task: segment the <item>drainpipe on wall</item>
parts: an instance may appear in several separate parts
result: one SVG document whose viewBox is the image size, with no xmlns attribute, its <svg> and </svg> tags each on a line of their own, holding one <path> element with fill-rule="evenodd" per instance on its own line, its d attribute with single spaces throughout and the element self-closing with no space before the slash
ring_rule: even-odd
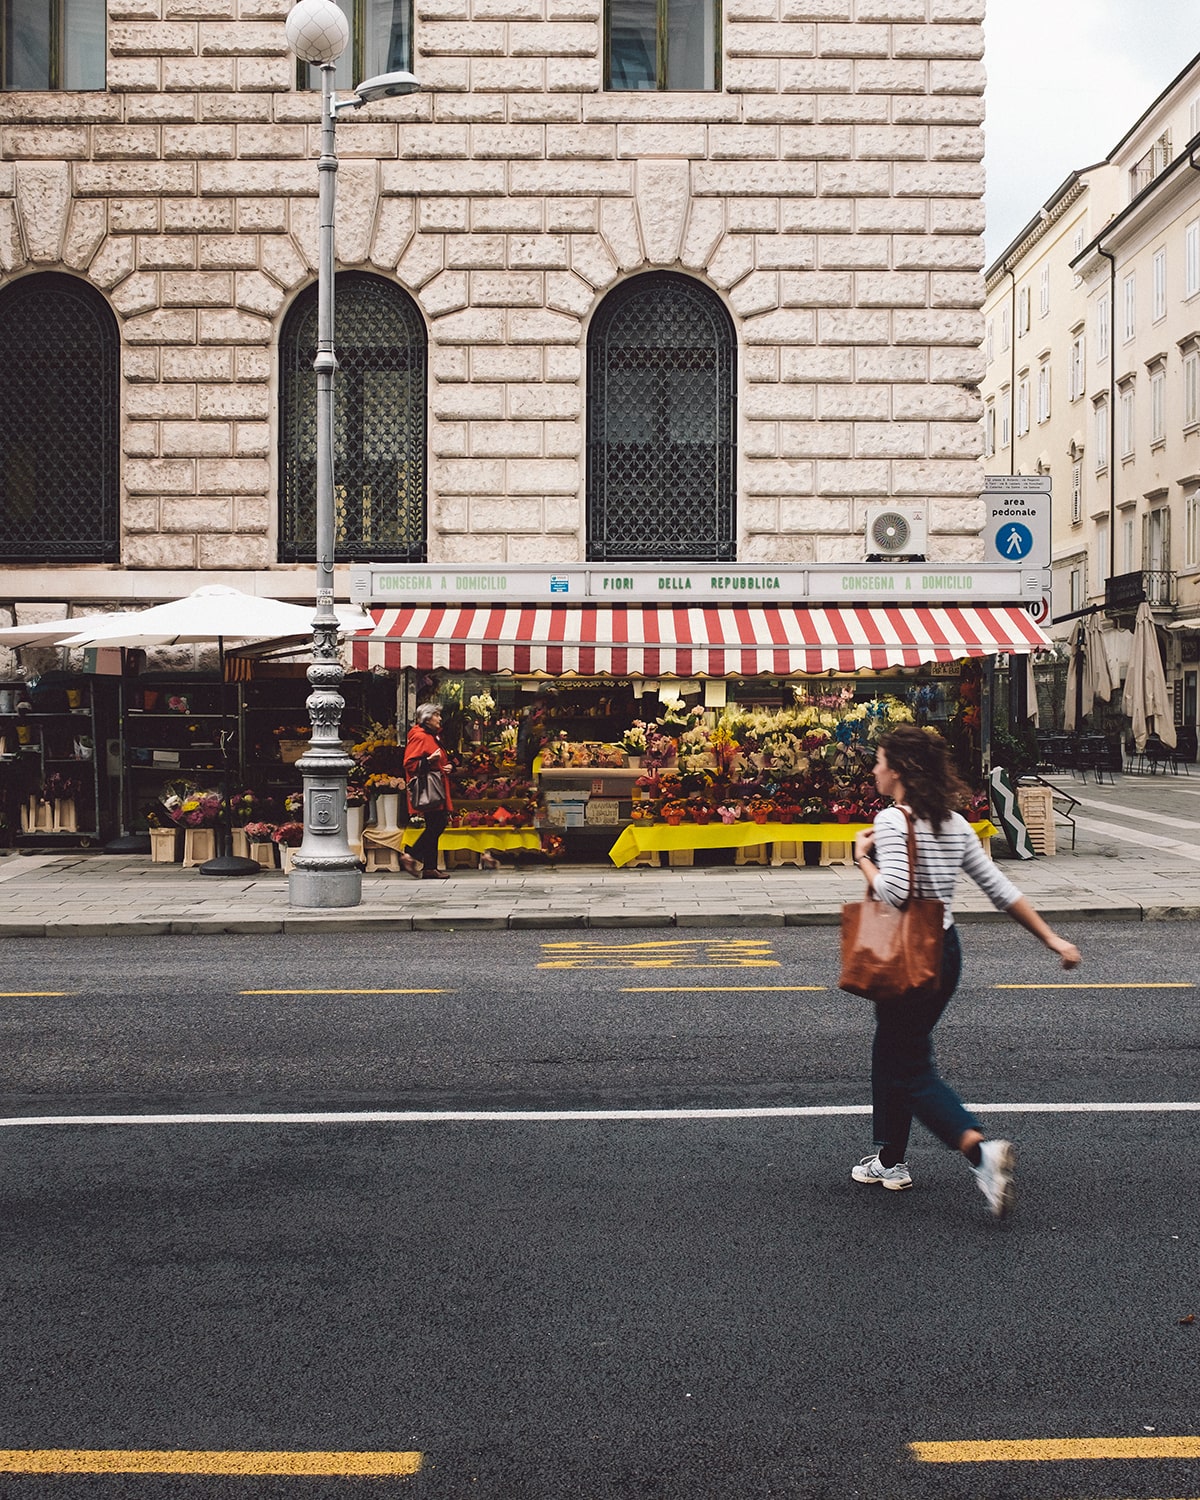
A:
<svg viewBox="0 0 1200 1500">
<path fill-rule="evenodd" d="M 1015 455 L 1017 435 L 1017 392 L 1016 388 L 1017 338 L 1016 280 L 1014 272 L 1010 266 L 1006 271 L 1010 278 L 1010 476 L 1016 473 Z"/>
<path fill-rule="evenodd" d="M 1110 313 L 1109 317 L 1110 355 L 1108 416 L 1109 420 L 1108 464 L 1110 493 L 1109 510 L 1109 530 L 1110 552 L 1108 578 L 1115 577 L 1116 537 L 1115 525 L 1116 467 L 1115 440 L 1116 434 L 1115 370 L 1116 366 L 1116 266 L 1115 255 L 1105 250 L 1097 239 L 1097 252 L 1110 263 Z"/>
</svg>

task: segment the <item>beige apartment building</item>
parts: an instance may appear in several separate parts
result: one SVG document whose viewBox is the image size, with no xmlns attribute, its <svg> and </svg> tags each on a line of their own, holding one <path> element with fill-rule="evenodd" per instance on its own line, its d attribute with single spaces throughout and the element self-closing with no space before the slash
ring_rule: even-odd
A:
<svg viewBox="0 0 1200 1500">
<path fill-rule="evenodd" d="M 1177 723 L 1196 726 L 1200 631 L 1200 58 L 1193 60 L 1123 136 L 1105 159 L 1072 175 L 986 272 L 984 416 L 985 462 L 989 473 L 1050 474 L 1053 487 L 1054 634 L 1065 636 L 1080 611 L 1102 609 L 1114 666 L 1123 667 L 1132 615 L 1140 598 L 1148 599 L 1160 626 L 1169 679 L 1175 686 Z M 1191 620 L 1198 630 L 1165 628 Z"/>
<path fill-rule="evenodd" d="M 346 0 L 354 34 L 339 81 L 410 65 L 422 89 L 341 117 L 337 130 L 338 555 L 342 580 L 353 561 L 536 564 L 675 558 L 747 564 L 862 560 L 865 507 L 884 499 L 927 511 L 932 561 L 979 557 L 983 0 L 598 0 L 378 0 Z M 286 0 L 108 0 L 4 0 L 0 103 L 0 605 L 17 614 L 169 598 L 214 580 L 285 597 L 312 597 L 318 94 L 285 48 Z M 1163 343 L 1176 386 L 1182 352 Z M 1089 357 L 1089 403 L 1103 372 Z"/>
</svg>

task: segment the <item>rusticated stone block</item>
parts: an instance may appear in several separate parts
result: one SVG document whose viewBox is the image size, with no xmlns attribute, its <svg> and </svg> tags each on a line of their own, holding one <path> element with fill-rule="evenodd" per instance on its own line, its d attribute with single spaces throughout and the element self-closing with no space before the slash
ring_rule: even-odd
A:
<svg viewBox="0 0 1200 1500">
<path fill-rule="evenodd" d="M 507 493 L 514 496 L 554 494 L 561 495 L 573 495 L 578 492 L 581 478 L 579 461 L 572 459 L 535 459 L 513 458 L 505 461 Z"/>
<path fill-rule="evenodd" d="M 578 233 L 595 233 L 598 228 L 598 200 L 594 198 L 576 200 L 559 198 L 550 198 L 545 201 L 545 229 L 549 232 Z"/>
<path fill-rule="evenodd" d="M 504 464 L 502 460 L 467 459 L 436 459 L 431 466 L 431 488 L 435 493 L 471 495 L 480 494 L 499 494 L 503 492 Z"/>
<path fill-rule="evenodd" d="M 190 459 L 132 459 L 125 464 L 125 483 L 129 493 L 138 493 L 172 495 L 192 495 L 195 491 L 195 463 Z"/>
<path fill-rule="evenodd" d="M 0 131 L 0 150 L 5 157 L 26 161 L 41 159 L 60 161 L 75 159 L 86 159 L 89 154 L 87 127 L 53 127 L 40 125 L 35 127 L 9 127 Z M 107 128 L 122 128 L 97 126 L 97 130 Z"/>
<path fill-rule="evenodd" d="M 204 344 L 270 344 L 272 327 L 269 320 L 249 313 L 227 309 L 205 309 L 200 312 L 198 321 L 199 343 Z"/>
<path fill-rule="evenodd" d="M 509 267 L 516 269 L 565 269 L 569 264 L 568 242 L 566 235 L 533 235 L 513 234 L 508 239 L 507 251 Z"/>
<path fill-rule="evenodd" d="M 579 320 L 568 315 L 541 308 L 513 309 L 507 314 L 507 332 L 509 341 L 515 344 L 529 343 L 534 344 L 577 343 L 581 335 Z"/>
<path fill-rule="evenodd" d="M 981 198 L 984 186 L 983 165 L 972 162 L 935 162 L 919 164 L 901 163 L 894 167 L 894 189 L 897 196 L 952 197 Z"/>
<path fill-rule="evenodd" d="M 890 341 L 891 316 L 888 312 L 850 309 L 824 309 L 818 314 L 817 335 L 820 343 L 837 344 L 853 344 L 866 343 L 885 344 Z"/>
<path fill-rule="evenodd" d="M 456 198 L 478 195 L 502 195 L 506 190 L 504 163 L 488 161 L 445 162 L 412 161 L 408 162 L 384 162 L 380 164 L 382 191 L 386 194 L 428 196 L 446 196 Z M 535 164 L 519 163 L 525 169 Z"/>
<path fill-rule="evenodd" d="M 852 509 L 849 501 L 816 499 L 802 500 L 785 500 L 780 501 L 779 508 L 780 528 L 784 531 L 797 531 L 810 533 L 849 532 L 852 526 Z"/>
<path fill-rule="evenodd" d="M 239 533 L 264 534 L 270 530 L 272 519 L 272 511 L 270 501 L 265 497 L 240 497 L 234 497 L 234 511 L 233 530 Z"/>
<path fill-rule="evenodd" d="M 233 278 L 228 272 L 213 272 L 194 271 L 190 272 L 165 272 L 162 278 L 162 301 L 164 306 L 177 306 L 215 308 L 227 308 L 232 300 Z"/>
<path fill-rule="evenodd" d="M 259 245 L 256 237 L 248 235 L 207 235 L 200 242 L 200 267 L 206 271 L 226 270 L 250 270 L 258 264 Z"/>
<path fill-rule="evenodd" d="M 637 210 L 646 257 L 652 263 L 669 266 L 677 259 L 690 201 L 690 169 L 685 161 L 640 161 L 636 170 L 636 196 Z"/>
<path fill-rule="evenodd" d="M 110 300 L 113 307 L 121 317 L 128 317 L 147 312 L 158 307 L 160 303 L 158 277 L 151 274 L 133 274 L 122 281 L 110 292 Z"/>
<path fill-rule="evenodd" d="M 758 269 L 807 270 L 813 268 L 815 256 L 815 241 L 813 236 L 789 233 L 755 235 L 755 262 Z"/>
<path fill-rule="evenodd" d="M 618 157 L 638 160 L 647 157 L 674 157 L 702 159 L 707 155 L 706 127 L 702 124 L 624 124 L 616 127 L 616 153 Z"/>
<path fill-rule="evenodd" d="M 239 161 L 233 162 L 201 162 L 199 166 L 199 191 L 202 196 L 242 198 L 257 195 L 276 197 L 316 196 L 318 188 L 317 172 L 312 164 L 305 161 L 292 163 Z"/>
<path fill-rule="evenodd" d="M 270 567 L 273 561 L 268 538 L 262 535 L 230 533 L 226 534 L 200 535 L 197 539 L 197 562 L 199 567 L 217 570 L 262 570 Z"/>
<path fill-rule="evenodd" d="M 235 24 L 207 24 L 202 22 L 199 27 L 199 50 L 202 56 L 243 56 L 264 57 L 283 56 L 289 52 L 284 29 L 276 23 L 243 22 Z"/>
<path fill-rule="evenodd" d="M 814 422 L 784 422 L 779 425 L 779 455 L 784 458 L 849 458 L 853 456 L 853 429 L 850 423 Z"/>
<path fill-rule="evenodd" d="M 122 562 L 125 567 L 133 569 L 192 569 L 196 563 L 195 537 L 191 536 L 174 536 L 161 533 L 153 535 L 133 535 L 124 537 L 122 545 Z"/>
<path fill-rule="evenodd" d="M 508 28 L 508 51 L 511 56 L 594 58 L 599 45 L 598 27 L 591 22 L 555 22 L 513 23 Z"/>
<path fill-rule="evenodd" d="M 443 269 L 444 259 L 444 236 L 418 233 L 414 237 L 398 264 L 397 271 L 402 282 L 410 289 L 417 290 Z"/>
<path fill-rule="evenodd" d="M 234 379 L 241 382 L 265 382 L 274 378 L 274 373 L 270 354 L 268 350 L 259 348 L 238 348 L 232 351 L 234 356 Z"/>
<path fill-rule="evenodd" d="M 890 307 L 923 308 L 929 300 L 929 283 L 926 275 L 909 272 L 889 272 L 873 270 L 858 273 L 855 278 L 855 301 L 860 307 Z"/>
<path fill-rule="evenodd" d="M 812 164 L 796 162 L 706 162 L 692 164 L 692 192 L 699 196 L 732 196 L 736 195 L 793 197 L 814 195 L 816 188 L 816 167 Z"/>
<path fill-rule="evenodd" d="M 147 22 L 115 22 L 109 24 L 107 35 L 108 50 L 112 57 L 143 57 L 194 56 L 197 51 L 197 27 L 187 23 L 166 23 L 158 20 Z"/>
<path fill-rule="evenodd" d="M 756 460 L 745 463 L 745 494 L 752 495 L 784 496 L 789 495 L 810 495 L 813 491 L 813 462 L 804 460 Z"/>
<path fill-rule="evenodd" d="M 890 417 L 890 387 L 886 385 L 870 385 L 854 383 L 843 386 L 830 384 L 822 385 L 817 392 L 816 416 L 822 421 L 845 419 L 860 421 L 884 421 Z M 784 351 L 789 355 L 803 351 Z"/>
<path fill-rule="evenodd" d="M 135 262 L 134 241 L 131 237 L 114 238 L 109 236 L 96 254 L 89 267 L 89 279 L 99 287 L 110 288 L 133 271 Z"/>
<path fill-rule="evenodd" d="M 279 312 L 285 301 L 284 293 L 276 283 L 259 271 L 237 273 L 235 280 L 235 299 L 237 307 L 272 318 Z"/>
<path fill-rule="evenodd" d="M 563 564 L 582 560 L 582 550 L 576 537 L 556 534 L 535 536 L 529 535 L 516 535 L 507 540 L 506 560 L 513 565 L 540 563 Z"/>
<path fill-rule="evenodd" d="M 784 306 L 820 306 L 829 307 L 850 306 L 853 300 L 853 284 L 850 272 L 821 271 L 783 272 L 780 278 L 780 300 Z"/>
<path fill-rule="evenodd" d="M 973 345 L 981 342 L 983 333 L 982 315 L 975 311 L 930 310 L 926 311 L 899 311 L 894 314 L 894 339 L 897 344 L 921 344 L 929 346 L 944 344 L 958 344 Z"/>
<path fill-rule="evenodd" d="M 597 91 L 601 88 L 601 67 L 599 57 L 589 58 L 547 58 L 544 64 L 546 90 L 551 93 L 575 93 L 584 94 Z"/>
<path fill-rule="evenodd" d="M 505 266 L 506 242 L 504 235 L 463 234 L 451 237 L 446 244 L 446 258 L 448 266 L 455 269 L 497 269 Z"/>
<path fill-rule="evenodd" d="M 158 89 L 160 85 L 162 66 L 158 58 L 110 58 L 106 70 L 106 86 L 115 103 L 119 104 L 119 94 L 124 93 L 149 93 Z"/>
<path fill-rule="evenodd" d="M 235 89 L 237 83 L 234 59 L 165 58 L 161 63 L 163 88 L 171 92 L 229 92 Z"/>
<path fill-rule="evenodd" d="M 495 423 L 477 422 L 470 424 L 470 441 L 471 453 L 474 457 L 519 458 L 540 457 L 542 453 L 543 434 L 541 423 L 504 421 Z"/>
<path fill-rule="evenodd" d="M 727 207 L 727 228 L 732 233 L 759 232 L 776 232 L 779 227 L 779 203 L 771 199 L 754 198 L 732 200 Z"/>
<path fill-rule="evenodd" d="M 894 457 L 899 458 L 922 458 L 926 456 L 927 428 L 925 424 L 913 423 L 888 422 L 886 423 L 857 423 L 854 430 L 854 454 L 860 458 Z"/>
<path fill-rule="evenodd" d="M 756 384 L 749 387 L 743 395 L 743 415 L 752 420 L 806 420 L 814 417 L 816 408 L 816 392 L 812 387 L 796 384 L 780 384 L 776 385 Z"/>
<path fill-rule="evenodd" d="M 596 300 L 594 290 L 588 283 L 571 271 L 548 272 L 545 279 L 545 298 L 547 307 L 552 310 L 569 314 L 576 318 L 582 318 L 590 312 Z"/>
<path fill-rule="evenodd" d="M 978 420 L 970 423 L 957 424 L 947 423 L 932 423 L 928 429 L 928 453 L 930 458 L 936 459 L 979 458 L 983 453 L 983 434 Z M 980 416 L 983 411 L 980 403 Z"/>
<path fill-rule="evenodd" d="M 471 378 L 476 381 L 527 381 L 540 379 L 542 371 L 542 355 L 540 350 L 532 348 L 514 348 L 506 346 L 497 348 L 482 347 L 471 351 Z"/>
<path fill-rule="evenodd" d="M 981 488 L 981 467 L 975 459 L 919 462 L 894 461 L 892 467 L 893 493 L 898 496 L 948 496 L 977 497 Z"/>
<path fill-rule="evenodd" d="M 78 163 L 71 167 L 75 195 L 81 197 L 193 196 L 196 170 L 190 165 L 149 162 L 113 162 L 104 164 Z"/>
<path fill-rule="evenodd" d="M 470 528 L 474 531 L 481 532 L 490 531 L 508 534 L 523 532 L 541 533 L 543 526 L 542 506 L 540 498 L 518 499 L 479 498 L 469 501 Z"/>
<path fill-rule="evenodd" d="M 270 392 L 265 388 L 257 385 L 237 384 L 208 384 L 200 386 L 197 395 L 197 415 L 202 419 L 253 419 L 266 420 L 270 413 Z M 200 356 L 210 351 L 198 350 L 195 355 Z M 228 363 L 228 351 L 220 351 Z"/>
<path fill-rule="evenodd" d="M 197 313 L 192 309 L 160 309 L 125 321 L 123 329 L 125 344 L 194 344 L 196 339 Z"/>
<path fill-rule="evenodd" d="M 414 204 L 411 200 L 387 198 L 380 200 L 376 213 L 374 238 L 371 247 L 370 258 L 375 265 L 388 270 L 394 269 L 412 238 L 415 220 Z M 271 270 L 264 257 L 264 268 Z M 295 282 L 283 282 L 290 287 Z"/>
<path fill-rule="evenodd" d="M 266 58 L 242 56 L 235 60 L 236 88 L 246 92 L 257 91 L 275 93 L 286 91 L 291 87 L 294 76 L 294 60 L 289 56 Z"/>
<path fill-rule="evenodd" d="M 308 272 L 306 264 L 290 238 L 286 236 L 271 236 L 262 242 L 260 257 L 262 269 L 289 293 L 307 279 Z"/>
<path fill-rule="evenodd" d="M 543 299 L 543 277 L 538 271 L 492 271 L 478 270 L 471 274 L 471 305 L 482 307 L 539 307 Z"/>
<path fill-rule="evenodd" d="M 477 22 L 463 23 L 437 22 L 430 21 L 421 26 L 418 38 L 417 51 L 420 57 L 443 55 L 471 58 L 504 57 L 506 50 L 505 28 L 502 24 Z"/>
<path fill-rule="evenodd" d="M 729 58 L 808 57 L 813 56 L 817 35 L 814 26 L 794 23 L 774 24 L 757 22 L 746 24 L 734 21 L 724 27 L 724 44 Z M 822 56 L 857 55 L 840 53 L 828 45 L 824 34 L 834 28 L 821 27 L 821 41 L 817 48 Z M 852 30 L 869 31 L 873 28 L 860 28 Z"/>
<path fill-rule="evenodd" d="M 644 256 L 635 206 L 632 201 L 608 199 L 602 201 L 600 209 L 600 225 L 605 242 L 623 270 L 634 270 L 641 266 Z"/>
<path fill-rule="evenodd" d="M 228 457 L 231 452 L 232 432 L 228 423 L 192 422 L 164 422 L 161 427 L 162 454 L 168 457 Z M 187 526 L 173 528 L 168 526 L 164 529 L 193 529 Z"/>
<path fill-rule="evenodd" d="M 158 500 L 154 497 L 126 496 L 121 504 L 121 520 L 122 530 L 126 533 L 157 533 L 160 529 Z M 130 453 L 134 450 L 127 447 L 125 452 Z M 150 432 L 156 432 L 157 428 L 150 428 Z"/>
<path fill-rule="evenodd" d="M 269 491 L 270 476 L 268 464 L 261 460 L 235 459 L 199 459 L 197 465 L 197 489 L 200 494 L 265 494 Z"/>
<path fill-rule="evenodd" d="M 163 228 L 168 235 L 223 233 L 233 229 L 233 203 L 229 200 L 208 200 L 196 198 L 182 199 L 167 199 L 162 202 Z"/>
<path fill-rule="evenodd" d="M 29 259 L 37 263 L 57 262 L 60 258 L 70 207 L 69 167 L 64 162 L 17 162 L 16 175 L 16 205 Z"/>
<path fill-rule="evenodd" d="M 195 255 L 194 242 L 190 236 L 172 235 L 168 236 L 142 235 L 137 238 L 137 265 L 144 270 L 191 270 L 195 268 Z"/>
<path fill-rule="evenodd" d="M 122 360 L 122 376 L 127 383 L 157 383 L 159 379 L 159 351 L 148 348 L 127 348 L 124 352 Z"/>
<path fill-rule="evenodd" d="M 233 359 L 231 350 L 193 347 L 183 348 L 174 347 L 162 350 L 162 380 L 167 381 L 194 382 L 228 382 L 232 379 Z M 200 403 L 195 414 L 200 416 L 227 415 L 222 412 L 205 411 L 203 403 L 209 394 L 206 389 L 200 396 Z"/>
<path fill-rule="evenodd" d="M 126 421 L 122 436 L 122 452 L 127 457 L 156 457 L 159 453 L 158 443 L 160 429 L 157 423 L 139 423 Z M 129 527 L 129 521 L 122 506 L 122 522 Z"/>
</svg>

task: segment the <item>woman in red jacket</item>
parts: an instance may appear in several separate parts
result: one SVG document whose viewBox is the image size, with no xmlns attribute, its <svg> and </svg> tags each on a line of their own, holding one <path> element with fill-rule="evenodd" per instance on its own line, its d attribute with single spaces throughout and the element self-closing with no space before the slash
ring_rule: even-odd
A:
<svg viewBox="0 0 1200 1500">
<path fill-rule="evenodd" d="M 412 853 L 400 856 L 403 866 L 412 876 L 428 879 L 446 879 L 446 875 L 437 869 L 439 838 L 447 825 L 452 807 L 450 788 L 451 762 L 438 737 L 441 726 L 441 705 L 428 703 L 417 707 L 415 723 L 407 736 L 404 757 L 405 780 L 410 780 L 420 768 L 442 771 L 445 799 L 442 806 L 415 808 L 409 796 L 409 814 L 424 817 L 424 830 L 412 846 Z"/>
</svg>

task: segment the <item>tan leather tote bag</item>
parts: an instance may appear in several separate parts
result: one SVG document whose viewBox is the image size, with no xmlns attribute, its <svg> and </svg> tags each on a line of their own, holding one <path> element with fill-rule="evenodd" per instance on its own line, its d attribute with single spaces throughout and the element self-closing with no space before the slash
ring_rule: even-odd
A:
<svg viewBox="0 0 1200 1500">
<path fill-rule="evenodd" d="M 873 898 L 843 905 L 841 923 L 841 989 L 878 1003 L 895 1004 L 932 995 L 941 981 L 944 909 L 941 901 L 914 896 L 917 857 L 915 823 L 910 810 L 905 808 L 909 870 L 908 894 L 899 908 Z"/>
</svg>

